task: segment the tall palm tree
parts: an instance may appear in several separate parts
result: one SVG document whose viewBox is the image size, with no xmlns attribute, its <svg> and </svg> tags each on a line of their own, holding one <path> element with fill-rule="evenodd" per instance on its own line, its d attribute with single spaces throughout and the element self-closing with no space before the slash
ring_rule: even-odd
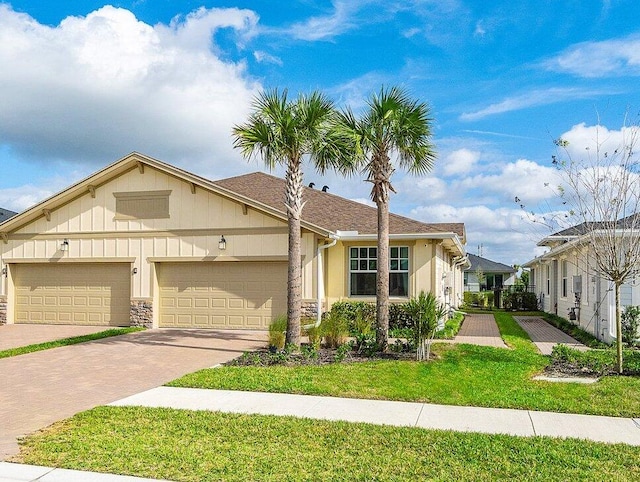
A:
<svg viewBox="0 0 640 482">
<path fill-rule="evenodd" d="M 431 141 L 432 136 L 430 110 L 428 105 L 411 99 L 406 91 L 397 87 L 387 88 L 382 87 L 379 93 L 371 96 L 367 103 L 368 107 L 360 119 L 348 109 L 341 113 L 337 122 L 337 130 L 342 132 L 343 137 L 349 136 L 353 139 L 352 152 L 356 162 L 367 176 L 367 181 L 372 183 L 371 198 L 376 204 L 378 225 L 376 299 L 376 342 L 380 350 L 386 350 L 388 341 L 389 311 L 389 204 L 390 192 L 395 192 L 391 182 L 392 175 L 395 170 L 394 164 L 412 174 L 422 175 L 431 170 L 435 161 L 435 149 Z"/>
<path fill-rule="evenodd" d="M 248 159 L 259 155 L 271 170 L 278 164 L 286 166 L 286 186 L 284 203 L 288 220 L 288 271 L 287 294 L 287 321 L 286 344 L 300 345 L 301 292 L 301 218 L 303 206 L 303 162 L 307 156 L 312 160 L 319 171 L 323 172 L 339 158 L 331 148 L 323 142 L 330 121 L 336 114 L 333 103 L 325 96 L 317 92 L 307 95 L 300 95 L 294 100 L 289 99 L 286 90 L 280 92 L 276 89 L 263 92 L 254 99 L 253 110 L 247 122 L 233 127 L 234 148 L 240 149 L 243 156 Z"/>
</svg>

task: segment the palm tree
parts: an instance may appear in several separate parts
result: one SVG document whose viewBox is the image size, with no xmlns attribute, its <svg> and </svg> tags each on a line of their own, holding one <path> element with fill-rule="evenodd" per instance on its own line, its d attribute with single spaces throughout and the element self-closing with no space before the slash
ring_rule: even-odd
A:
<svg viewBox="0 0 640 482">
<path fill-rule="evenodd" d="M 429 105 L 411 99 L 406 91 L 397 87 L 387 88 L 382 87 L 379 93 L 372 95 L 368 102 L 368 108 L 359 120 L 349 109 L 341 112 L 336 128 L 345 136 L 351 136 L 354 141 L 352 152 L 356 162 L 367 176 L 367 181 L 372 183 L 371 198 L 376 204 L 378 216 L 377 269 L 376 292 L 376 342 L 380 350 L 385 350 L 388 342 L 389 310 L 389 204 L 390 192 L 395 192 L 390 180 L 394 171 L 394 163 L 411 174 L 423 175 L 431 169 L 435 161 L 435 150 L 431 140 L 431 122 Z"/>
<path fill-rule="evenodd" d="M 302 168 L 305 157 L 310 157 L 319 171 L 323 172 L 329 167 L 334 165 L 334 159 L 342 159 L 323 141 L 330 120 L 336 115 L 333 102 L 320 93 L 315 92 L 309 95 L 300 95 L 294 100 L 289 100 L 286 89 L 281 92 L 274 90 L 263 92 L 254 99 L 253 111 L 245 124 L 237 125 L 233 127 L 234 147 L 239 149 L 244 157 L 248 159 L 259 155 L 271 170 L 278 164 L 286 166 L 286 186 L 284 203 L 288 220 L 288 263 L 286 344 L 300 345 L 301 292 L 301 218 L 303 206 L 303 173 Z"/>
</svg>

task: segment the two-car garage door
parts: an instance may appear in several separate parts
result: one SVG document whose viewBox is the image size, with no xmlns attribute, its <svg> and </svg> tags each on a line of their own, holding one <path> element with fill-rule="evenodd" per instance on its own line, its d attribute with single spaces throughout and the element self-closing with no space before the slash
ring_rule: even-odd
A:
<svg viewBox="0 0 640 482">
<path fill-rule="evenodd" d="M 129 325 L 130 313 L 130 263 L 95 263 L 33 264 L 15 264 L 12 268 L 15 290 L 14 318 L 16 323 L 97 325 L 114 326 Z"/>
<path fill-rule="evenodd" d="M 286 313 L 286 292 L 287 264 L 283 262 L 188 262 L 184 263 L 161 263 L 157 265 L 160 305 L 159 327 L 247 328 L 266 328 L 274 317 Z"/>
<path fill-rule="evenodd" d="M 258 329 L 266 328 L 274 317 L 286 313 L 286 290 L 287 264 L 283 262 L 178 262 L 156 264 L 159 290 L 159 306 L 155 306 L 161 327 L 240 328 Z M 131 263 L 24 263 L 11 266 L 15 289 L 14 322 L 21 323 L 102 325 L 122 326 L 130 324 Z"/>
</svg>

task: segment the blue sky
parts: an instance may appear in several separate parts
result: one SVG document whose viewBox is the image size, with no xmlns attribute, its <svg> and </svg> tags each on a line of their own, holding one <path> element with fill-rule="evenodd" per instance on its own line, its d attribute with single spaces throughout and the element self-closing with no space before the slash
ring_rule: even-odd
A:
<svg viewBox="0 0 640 482">
<path fill-rule="evenodd" d="M 635 123 L 640 107 L 640 6 L 636 0 L 508 1 L 417 0 L 411 1 L 378 0 L 273 2 L 231 0 L 227 3 L 192 1 L 146 0 L 105 3 L 98 1 L 57 2 L 18 0 L 0 6 L 0 206 L 18 211 L 135 150 L 215 179 L 262 169 L 260 162 L 246 162 L 232 149 L 231 126 L 246 119 L 252 98 L 263 88 L 287 88 L 292 92 L 324 91 L 339 105 L 361 109 L 367 97 L 384 85 L 399 85 L 432 107 L 438 160 L 431 174 L 418 179 L 395 173 L 391 211 L 427 222 L 466 222 L 469 252 L 476 254 L 481 244 L 484 256 L 509 264 L 525 262 L 536 254 L 535 241 L 548 232 L 529 220 L 525 210 L 541 215 L 558 210 L 553 188 L 558 176 L 550 165 L 554 138 L 569 138 L 577 151 L 592 142 L 597 122 L 614 138 L 626 116 Z M 329 185 L 332 193 L 365 201 L 370 187 L 358 178 L 343 180 L 331 174 L 322 179 L 308 167 L 304 180 Z"/>
</svg>

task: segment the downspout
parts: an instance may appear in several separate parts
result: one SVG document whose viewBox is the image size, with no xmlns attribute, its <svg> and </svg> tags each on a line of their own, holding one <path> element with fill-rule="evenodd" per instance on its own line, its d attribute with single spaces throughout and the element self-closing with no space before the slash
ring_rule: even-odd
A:
<svg viewBox="0 0 640 482">
<path fill-rule="evenodd" d="M 317 278 L 316 282 L 317 288 L 317 318 L 315 323 L 303 326 L 304 330 L 320 326 L 322 318 L 321 303 L 322 303 L 321 286 L 324 286 L 324 278 L 322 268 L 323 264 L 322 251 L 331 247 L 335 246 L 338 240 L 337 236 L 330 234 L 329 236 L 332 241 L 327 244 L 319 245 L 317 249 L 317 271 L 316 269 Z"/>
</svg>

